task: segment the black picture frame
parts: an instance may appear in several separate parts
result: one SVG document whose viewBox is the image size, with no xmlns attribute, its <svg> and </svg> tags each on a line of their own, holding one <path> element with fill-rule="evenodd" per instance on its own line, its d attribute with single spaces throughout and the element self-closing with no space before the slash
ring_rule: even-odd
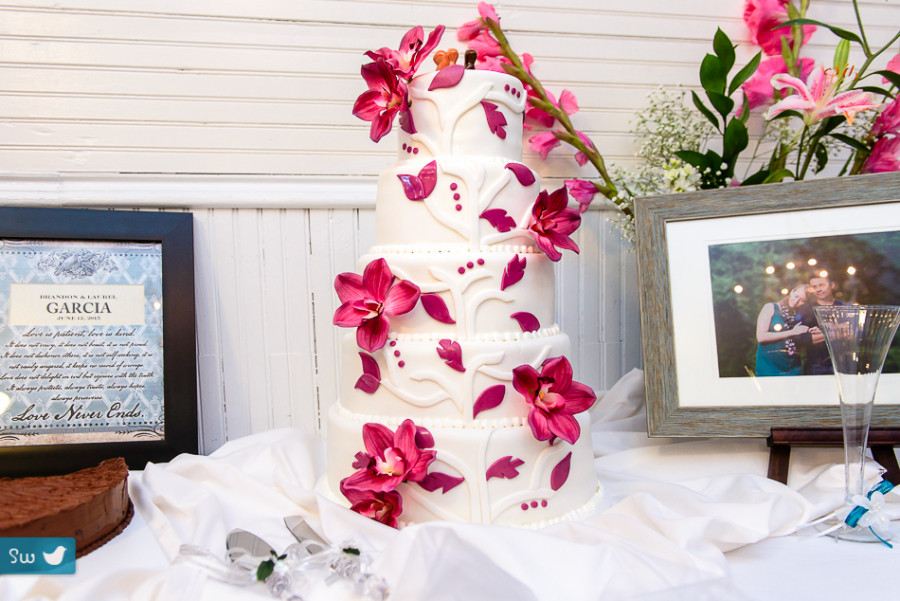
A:
<svg viewBox="0 0 900 601">
<path fill-rule="evenodd" d="M 636 233 L 648 431 L 653 437 L 768 437 L 773 428 L 833 428 L 842 425 L 835 376 L 805 375 L 799 378 L 733 378 L 725 385 L 716 387 L 727 379 L 718 375 L 719 366 L 705 357 L 716 357 L 716 328 L 711 293 L 685 286 L 682 278 L 711 281 L 709 247 L 722 241 L 739 242 L 823 235 L 822 230 L 830 228 L 829 237 L 856 231 L 900 231 L 900 173 L 884 173 L 636 198 Z M 900 404 L 876 402 L 871 425 L 876 428 L 896 428 L 900 422 Z M 819 387 L 813 400 L 801 403 L 774 385 L 791 380 L 805 382 L 804 387 Z M 882 374 L 878 394 L 900 395 L 899 374 Z M 735 391 L 739 385 L 754 392 L 753 401 L 739 401 L 722 390 Z M 709 303 L 709 310 L 691 309 L 692 320 L 682 319 L 684 306 Z M 854 214 L 867 214 L 868 219 L 863 226 L 853 225 Z M 701 348 L 703 360 L 684 352 L 684 348 Z M 781 233 L 773 234 L 765 228 L 777 223 Z M 831 219 L 829 215 L 851 216 L 847 222 Z M 703 232 L 718 227 L 716 233 L 705 239 Z M 882 304 L 900 304 L 900 299 L 888 301 Z M 685 253 L 685 246 L 701 250 Z M 829 394 L 817 392 L 827 386 Z M 689 339 L 694 347 L 682 344 Z"/>
<path fill-rule="evenodd" d="M 162 440 L 9 446 L 0 446 L 0 476 L 17 477 L 61 474 L 92 466 L 110 457 L 124 457 L 130 469 L 143 469 L 148 462 L 167 462 L 180 453 L 198 453 L 198 412 L 195 325 L 193 240 L 193 215 L 189 212 L 181 212 L 15 207 L 0 207 L 0 238 L 10 240 L 38 240 L 84 242 L 135 242 L 158 243 L 161 248 L 162 282 L 164 436 Z"/>
</svg>

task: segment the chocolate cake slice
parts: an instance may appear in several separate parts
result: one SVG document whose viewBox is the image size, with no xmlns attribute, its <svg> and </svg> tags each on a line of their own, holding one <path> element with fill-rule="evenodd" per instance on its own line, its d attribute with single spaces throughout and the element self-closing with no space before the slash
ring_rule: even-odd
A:
<svg viewBox="0 0 900 601">
<path fill-rule="evenodd" d="M 79 557 L 97 548 L 121 532 L 130 521 L 133 514 L 133 507 L 128 496 L 127 485 L 128 468 L 123 457 L 103 461 L 97 466 L 58 476 L 15 478 L 0 478 L 0 537 L 75 537 L 76 556 Z"/>
</svg>

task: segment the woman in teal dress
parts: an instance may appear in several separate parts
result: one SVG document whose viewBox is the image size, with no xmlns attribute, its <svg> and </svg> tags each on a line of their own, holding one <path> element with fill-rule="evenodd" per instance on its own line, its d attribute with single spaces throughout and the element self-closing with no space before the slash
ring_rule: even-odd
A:
<svg viewBox="0 0 900 601">
<path fill-rule="evenodd" d="M 797 309 L 806 304 L 807 284 L 802 284 L 797 286 L 786 296 L 777 302 L 768 303 L 761 309 L 757 321 L 756 334 L 758 343 L 755 374 L 759 376 L 776 376 L 799 375 L 801 371 L 801 359 L 796 343 L 796 337 L 807 332 L 809 327 L 801 323 Z"/>
</svg>

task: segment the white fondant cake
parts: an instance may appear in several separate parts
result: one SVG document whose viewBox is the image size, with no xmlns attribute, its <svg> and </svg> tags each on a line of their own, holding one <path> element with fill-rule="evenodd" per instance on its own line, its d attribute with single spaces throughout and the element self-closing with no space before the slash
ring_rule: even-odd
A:
<svg viewBox="0 0 900 601">
<path fill-rule="evenodd" d="M 341 274 L 335 284 L 342 304 L 335 316 L 335 324 L 353 328 L 342 338 L 340 398 L 329 414 L 327 437 L 327 486 L 331 493 L 363 514 L 393 526 L 436 519 L 512 525 L 542 524 L 588 510 L 599 498 L 587 410 L 596 398 L 589 388 L 573 380 L 568 360 L 569 340 L 554 322 L 554 277 L 552 261 L 542 250 L 568 236 L 578 215 L 541 190 L 537 175 L 521 163 L 525 91 L 519 80 L 505 74 L 452 67 L 414 78 L 408 85 L 410 129 L 400 134 L 399 161 L 380 175 L 376 203 L 375 246 L 359 260 L 359 274 Z"/>
</svg>

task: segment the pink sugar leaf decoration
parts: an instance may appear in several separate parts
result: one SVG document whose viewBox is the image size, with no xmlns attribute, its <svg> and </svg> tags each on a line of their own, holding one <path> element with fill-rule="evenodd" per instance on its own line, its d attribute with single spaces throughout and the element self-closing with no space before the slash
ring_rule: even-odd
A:
<svg viewBox="0 0 900 601">
<path fill-rule="evenodd" d="M 355 469 L 367 469 L 371 462 L 371 457 L 364 452 L 360 451 L 355 454 L 355 460 L 351 466 Z"/>
<path fill-rule="evenodd" d="M 435 443 L 433 435 L 431 434 L 429 430 L 422 426 L 416 426 L 416 431 L 414 439 L 416 445 L 422 449 L 428 449 L 433 447 Z"/>
<path fill-rule="evenodd" d="M 516 320 L 523 332 L 533 332 L 540 329 L 540 324 L 538 319 L 533 314 L 525 312 L 512 313 L 510 317 Z"/>
<path fill-rule="evenodd" d="M 526 260 L 525 256 L 520 259 L 518 255 L 515 255 L 510 261 L 504 270 L 501 280 L 500 290 L 504 290 L 508 287 L 518 282 L 523 278 L 526 265 Z"/>
<path fill-rule="evenodd" d="M 429 86 L 429 91 L 442 88 L 454 87 L 460 82 L 464 74 L 465 68 L 463 65 L 450 65 L 440 70 L 434 78 Z"/>
<path fill-rule="evenodd" d="M 507 124 L 506 118 L 498 109 L 497 105 L 491 102 L 482 100 L 481 103 L 485 111 L 487 121 L 490 131 L 502 139 L 506 139 L 506 132 L 504 128 Z"/>
<path fill-rule="evenodd" d="M 504 166 L 512 171 L 521 185 L 526 187 L 535 183 L 536 179 L 533 171 L 523 164 L 510 162 Z"/>
<path fill-rule="evenodd" d="M 442 494 L 445 494 L 466 480 L 462 477 L 456 477 L 440 472 L 432 472 L 427 474 L 419 483 L 422 488 L 430 492 L 441 489 Z"/>
<path fill-rule="evenodd" d="M 438 294 L 427 293 L 420 296 L 423 307 L 428 315 L 439 322 L 447 324 L 455 324 L 456 322 L 451 315 L 445 302 Z"/>
<path fill-rule="evenodd" d="M 438 354 L 450 368 L 460 372 L 465 372 L 465 368 L 462 362 L 462 353 L 460 343 L 447 339 L 443 339 L 438 342 L 440 346 L 436 349 Z"/>
<path fill-rule="evenodd" d="M 499 384 L 485 389 L 479 396 L 473 406 L 473 419 L 477 417 L 479 413 L 496 407 L 500 405 L 504 398 L 506 390 L 505 385 Z"/>
<path fill-rule="evenodd" d="M 512 217 L 508 216 L 506 211 L 506 209 L 486 209 L 479 217 L 486 220 L 496 229 L 500 232 L 507 232 L 516 227 L 516 222 Z"/>
<path fill-rule="evenodd" d="M 520 475 L 517 468 L 524 464 L 523 460 L 519 458 L 514 458 L 511 456 L 505 456 L 494 462 L 488 469 L 486 473 L 486 481 L 492 478 L 513 479 Z"/>
<path fill-rule="evenodd" d="M 564 459 L 559 462 L 553 469 L 551 475 L 551 488 L 555 491 L 559 490 L 564 485 L 568 478 L 570 471 L 572 453 L 570 451 Z"/>
<path fill-rule="evenodd" d="M 380 384 L 381 379 L 379 366 L 374 358 L 366 353 L 360 352 L 359 354 L 362 361 L 363 370 L 363 374 L 357 381 L 354 388 L 359 389 L 368 394 L 372 394 L 376 391 Z"/>
<path fill-rule="evenodd" d="M 404 192 L 408 199 L 414 201 L 420 201 L 425 199 L 432 193 L 436 186 L 437 176 L 437 168 L 436 161 L 434 160 L 424 166 L 417 175 L 409 174 L 397 174 L 402 184 Z"/>
</svg>

